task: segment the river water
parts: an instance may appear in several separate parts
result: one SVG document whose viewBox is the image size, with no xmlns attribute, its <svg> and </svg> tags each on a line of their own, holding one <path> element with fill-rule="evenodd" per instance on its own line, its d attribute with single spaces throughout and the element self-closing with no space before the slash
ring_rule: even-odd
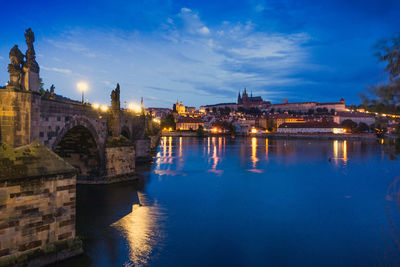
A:
<svg viewBox="0 0 400 267">
<path fill-rule="evenodd" d="M 370 141 L 314 140 L 289 140 L 283 139 L 214 137 L 201 139 L 163 137 L 161 141 L 153 165 L 139 169 L 140 179 L 135 182 L 102 186 L 77 186 L 77 233 L 84 241 L 85 255 L 66 262 L 67 265 L 96 266 L 350 266 L 394 266 L 400 264 L 400 203 L 399 199 L 400 183 L 396 180 L 400 173 L 399 160 L 391 160 L 379 142 Z"/>
</svg>

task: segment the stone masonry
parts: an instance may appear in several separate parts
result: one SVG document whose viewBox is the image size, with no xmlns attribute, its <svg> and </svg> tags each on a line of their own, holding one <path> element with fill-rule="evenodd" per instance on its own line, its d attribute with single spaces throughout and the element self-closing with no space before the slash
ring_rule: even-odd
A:
<svg viewBox="0 0 400 267">
<path fill-rule="evenodd" d="M 115 182 L 107 176 L 113 172 L 120 174 L 125 169 L 129 175 L 133 173 L 130 167 L 112 171 L 109 166 L 125 166 L 127 160 L 133 161 L 127 165 L 134 167 L 136 158 L 131 155 L 138 155 L 142 159 L 150 159 L 150 150 L 145 146 L 151 146 L 145 136 L 146 119 L 135 115 L 128 111 L 120 109 L 120 85 L 111 93 L 111 109 L 106 110 L 98 109 L 89 104 L 85 104 L 65 98 L 54 93 L 54 86 L 51 87 L 51 92 L 39 92 L 39 65 L 36 61 L 33 44 L 35 40 L 33 32 L 28 28 L 25 35 L 28 50 L 24 56 L 16 44 L 10 51 L 10 62 L 8 69 L 10 76 L 10 81 L 5 89 L 0 89 L 0 142 L 12 147 L 17 147 L 30 144 L 33 140 L 38 140 L 47 147 L 61 156 L 78 170 L 77 177 L 78 181 L 107 182 Z M 119 154 L 126 152 L 126 156 L 110 157 L 115 152 L 106 151 L 106 141 L 109 136 L 117 138 L 123 133 L 136 147 L 127 148 L 124 146 L 119 150 Z M 133 148 L 136 153 L 130 153 Z M 106 161 L 112 159 L 112 163 Z M 120 164 L 116 160 L 121 160 Z M 116 151 L 115 146 L 112 150 Z"/>
<path fill-rule="evenodd" d="M 28 265 L 37 266 L 47 264 L 75 255 L 82 253 L 81 243 L 75 237 L 76 174 L 76 170 L 53 152 L 38 142 L 14 149 L 4 145 L 0 145 L 0 205 L 0 265 Z"/>
<path fill-rule="evenodd" d="M 114 137 L 109 137 L 106 144 L 106 173 L 109 179 L 117 180 L 115 179 L 123 180 L 135 174 L 135 151 L 134 144 L 125 137 L 121 136 L 116 138 Z"/>
</svg>

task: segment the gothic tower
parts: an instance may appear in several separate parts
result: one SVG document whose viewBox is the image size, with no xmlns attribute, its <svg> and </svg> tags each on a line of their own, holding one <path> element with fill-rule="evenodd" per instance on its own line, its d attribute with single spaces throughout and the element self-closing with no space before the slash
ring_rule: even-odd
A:
<svg viewBox="0 0 400 267">
<path fill-rule="evenodd" d="M 242 100 L 241 96 L 240 91 L 239 91 L 237 103 L 240 104 L 242 104 Z"/>
</svg>

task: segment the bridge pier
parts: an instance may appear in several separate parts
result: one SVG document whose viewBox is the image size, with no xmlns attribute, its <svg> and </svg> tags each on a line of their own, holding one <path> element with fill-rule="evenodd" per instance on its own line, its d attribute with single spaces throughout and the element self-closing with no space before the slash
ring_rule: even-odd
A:
<svg viewBox="0 0 400 267">
<path fill-rule="evenodd" d="M 13 148 L 0 144 L 0 266 L 42 266 L 83 253 L 81 241 L 75 238 L 76 173 L 75 169 L 36 140 L 33 144 Z"/>
<path fill-rule="evenodd" d="M 150 155 L 147 143 L 139 140 L 145 140 L 146 119 L 120 110 L 119 84 L 112 94 L 112 107 L 110 111 L 100 110 L 91 105 L 78 102 L 54 94 L 54 85 L 48 92 L 40 92 L 39 66 L 35 59 L 35 52 L 33 47 L 34 35 L 29 28 L 25 35 L 28 49 L 25 56 L 15 45 L 10 52 L 10 62 L 7 69 L 10 74 L 10 81 L 5 88 L 0 87 L 0 265 L 39 266 L 49 264 L 82 253 L 82 243 L 75 238 L 75 225 L 76 183 L 110 183 L 135 179 L 135 163 L 137 156 Z"/>
</svg>

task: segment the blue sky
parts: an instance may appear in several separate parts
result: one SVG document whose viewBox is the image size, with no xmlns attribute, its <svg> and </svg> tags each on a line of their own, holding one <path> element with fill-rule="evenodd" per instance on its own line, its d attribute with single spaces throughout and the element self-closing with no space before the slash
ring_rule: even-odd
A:
<svg viewBox="0 0 400 267">
<path fill-rule="evenodd" d="M 378 40 L 389 37 L 400 30 L 400 0 L 322 0 L 208 1 L 161 1 L 153 0 L 131 1 L 74 1 L 20 1 L 17 7 L 14 1 L 1 1 L 2 11 L 0 35 L 0 84 L 5 84 L 8 80 L 7 66 L 9 49 L 16 43 L 25 52 L 24 30 L 30 26 L 35 33 L 37 60 L 41 67 L 40 73 L 46 88 L 55 83 L 56 93 L 79 100 L 81 95 L 76 88 L 76 82 L 85 81 L 90 85 L 86 95 L 90 102 L 110 103 L 110 93 L 118 81 L 121 86 L 121 101 L 138 103 L 143 96 L 145 106 L 169 107 L 178 99 L 191 106 L 235 101 L 239 90 L 245 88 L 276 104 L 286 97 L 290 102 L 303 101 L 337 101 L 343 96 L 348 103 L 358 104 L 360 100 L 358 96 L 369 85 L 384 82 L 383 65 L 376 61 L 374 46 Z"/>
</svg>

